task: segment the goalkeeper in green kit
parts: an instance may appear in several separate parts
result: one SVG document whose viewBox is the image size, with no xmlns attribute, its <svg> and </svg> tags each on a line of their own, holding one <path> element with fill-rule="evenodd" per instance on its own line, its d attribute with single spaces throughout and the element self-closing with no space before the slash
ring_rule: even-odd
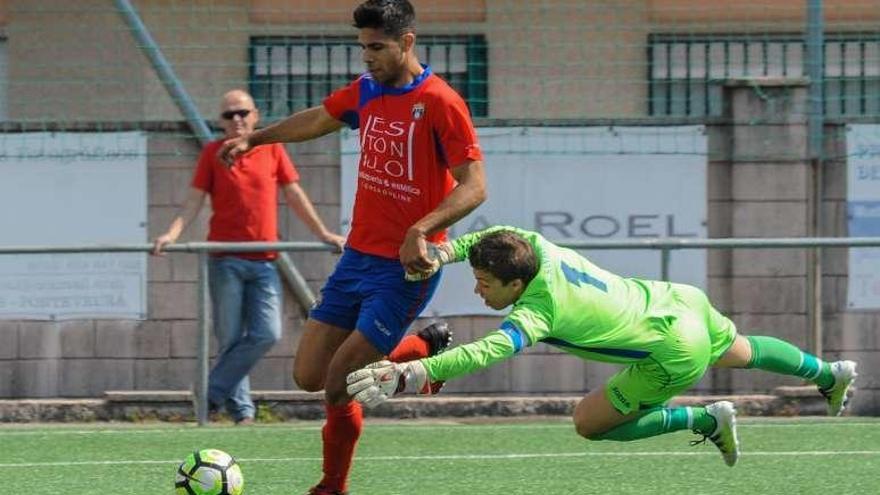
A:
<svg viewBox="0 0 880 495">
<path fill-rule="evenodd" d="M 554 245 L 539 234 L 511 227 L 493 227 L 429 247 L 435 264 L 428 272 L 407 274 L 407 278 L 429 277 L 444 264 L 469 259 L 476 279 L 475 292 L 494 310 L 513 307 L 498 329 L 477 340 L 432 357 L 403 363 L 377 362 L 347 375 L 348 393 L 364 405 L 374 406 L 403 391 L 430 394 L 444 381 L 469 374 L 520 353 L 523 348 L 542 342 L 584 359 L 623 364 L 624 368 L 610 378 L 604 388 L 590 391 L 575 408 L 573 419 L 577 433 L 590 440 L 630 441 L 688 429 L 715 443 L 728 466 L 734 466 L 739 454 L 734 405 L 726 400 L 701 407 L 666 407 L 668 401 L 697 383 L 708 367 L 753 368 L 804 378 L 814 383 L 827 401 L 829 415 L 838 416 L 845 406 L 847 392 L 856 376 L 856 363 L 849 361 L 826 362 L 774 337 L 738 335 L 734 324 L 714 308 L 698 288 L 681 284 L 625 278 L 603 270 L 574 251 Z"/>
</svg>

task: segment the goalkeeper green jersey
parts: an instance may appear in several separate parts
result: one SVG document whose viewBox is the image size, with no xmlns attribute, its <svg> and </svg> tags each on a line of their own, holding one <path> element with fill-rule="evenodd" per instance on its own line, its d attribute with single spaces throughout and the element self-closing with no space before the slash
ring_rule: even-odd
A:
<svg viewBox="0 0 880 495">
<path fill-rule="evenodd" d="M 451 241 L 456 261 L 465 260 L 471 247 L 485 234 L 499 230 L 512 230 L 531 243 L 538 260 L 539 270 L 534 279 L 530 281 L 499 328 L 479 340 L 422 360 L 433 382 L 446 380 L 471 373 L 514 355 L 526 347 L 542 342 L 584 359 L 618 363 L 632 363 L 646 359 L 662 345 L 666 336 L 663 329 L 668 327 L 676 294 L 671 283 L 622 277 L 600 268 L 574 251 L 554 245 L 538 233 L 511 227 L 499 226 L 464 235 Z"/>
</svg>

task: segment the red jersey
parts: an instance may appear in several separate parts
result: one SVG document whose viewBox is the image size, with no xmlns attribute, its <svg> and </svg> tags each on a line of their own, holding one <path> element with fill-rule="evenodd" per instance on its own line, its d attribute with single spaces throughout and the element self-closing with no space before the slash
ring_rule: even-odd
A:
<svg viewBox="0 0 880 495">
<path fill-rule="evenodd" d="M 279 186 L 298 181 L 299 176 L 283 146 L 279 144 L 259 146 L 240 156 L 230 168 L 218 159 L 217 152 L 223 140 L 217 140 L 206 145 L 202 150 L 191 185 L 210 194 L 213 212 L 210 221 L 208 241 L 244 242 L 255 241 L 273 242 L 278 240 L 277 215 Z M 278 256 L 274 251 L 253 253 L 236 253 L 235 255 L 246 259 L 270 260 Z"/>
<path fill-rule="evenodd" d="M 396 259 L 408 228 L 437 207 L 456 185 L 449 169 L 469 162 L 483 159 L 469 111 L 464 101 L 447 83 L 423 66 L 425 71 L 410 84 L 400 88 L 383 86 L 366 73 L 348 86 L 333 93 L 324 100 L 324 106 L 331 116 L 348 124 L 352 129 L 359 128 L 361 154 L 358 169 L 358 181 L 348 245 L 361 252 Z M 430 242 L 440 242 L 446 239 L 446 230 L 428 236 Z"/>
</svg>

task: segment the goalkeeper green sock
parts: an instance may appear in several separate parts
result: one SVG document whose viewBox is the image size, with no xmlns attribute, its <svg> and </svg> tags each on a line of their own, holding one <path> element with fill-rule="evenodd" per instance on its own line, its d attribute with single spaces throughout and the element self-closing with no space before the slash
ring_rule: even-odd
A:
<svg viewBox="0 0 880 495">
<path fill-rule="evenodd" d="M 834 383 L 834 378 L 831 372 L 829 364 L 814 356 L 802 351 L 793 345 L 780 339 L 764 336 L 750 336 L 746 338 L 751 345 L 752 356 L 747 368 L 755 368 L 785 375 L 797 376 L 811 381 L 823 389 L 831 388 Z"/>
<path fill-rule="evenodd" d="M 689 429 L 702 434 L 711 434 L 716 426 L 715 419 L 707 413 L 704 407 L 687 407 L 667 408 L 659 407 L 644 412 L 644 414 L 626 423 L 619 425 L 597 437 L 596 440 L 629 441 L 641 439 L 681 430 Z"/>
</svg>

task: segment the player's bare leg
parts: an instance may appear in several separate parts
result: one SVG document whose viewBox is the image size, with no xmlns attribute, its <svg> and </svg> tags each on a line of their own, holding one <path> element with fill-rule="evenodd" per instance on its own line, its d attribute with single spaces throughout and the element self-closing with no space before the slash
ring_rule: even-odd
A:
<svg viewBox="0 0 880 495">
<path fill-rule="evenodd" d="M 593 440 L 598 440 L 601 435 L 619 425 L 627 422 L 637 417 L 639 413 L 621 414 L 606 397 L 605 387 L 601 387 L 588 393 L 578 404 L 575 409 L 573 419 L 577 433 L 582 437 Z"/>
<path fill-rule="evenodd" d="M 375 347 L 360 331 L 353 331 L 338 348 L 330 360 L 325 381 L 325 397 L 328 403 L 336 405 L 344 404 L 351 401 L 346 390 L 346 377 L 350 372 L 362 368 L 368 364 L 381 360 L 385 355 Z"/>
<path fill-rule="evenodd" d="M 740 335 L 737 335 L 734 341 L 725 353 L 714 365 L 715 367 L 728 368 L 743 368 L 747 367 L 752 358 L 752 349 L 747 339 Z"/>
<path fill-rule="evenodd" d="M 344 341 L 348 338 L 352 331 L 335 326 L 313 319 L 307 319 L 305 329 L 298 343 L 294 361 L 293 377 L 295 382 L 301 389 L 313 392 L 323 390 L 329 365 L 333 356 Z"/>
</svg>

